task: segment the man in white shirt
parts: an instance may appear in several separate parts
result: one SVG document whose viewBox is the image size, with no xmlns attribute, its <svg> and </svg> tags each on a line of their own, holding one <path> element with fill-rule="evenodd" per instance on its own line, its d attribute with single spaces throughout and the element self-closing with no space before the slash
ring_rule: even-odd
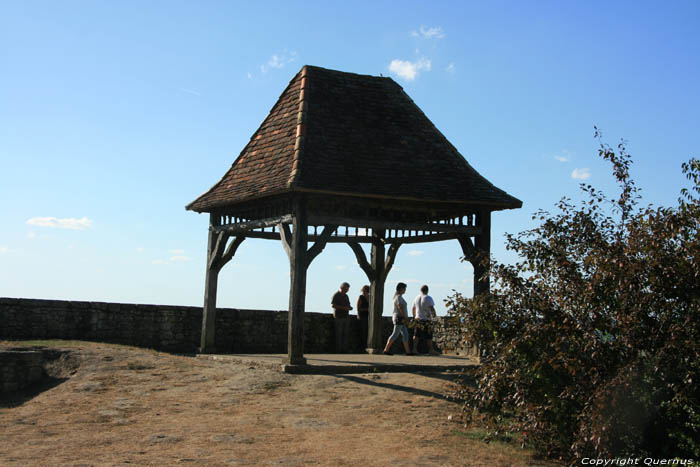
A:
<svg viewBox="0 0 700 467">
<path fill-rule="evenodd" d="M 428 294 L 429 289 L 427 285 L 421 287 L 421 294 L 414 299 L 412 310 L 413 318 L 417 320 L 414 332 L 413 345 L 413 350 L 416 354 L 418 350 L 418 344 L 420 339 L 426 339 L 430 355 L 437 355 L 438 353 L 434 351 L 432 344 L 432 321 L 436 316 L 433 299 Z"/>
</svg>

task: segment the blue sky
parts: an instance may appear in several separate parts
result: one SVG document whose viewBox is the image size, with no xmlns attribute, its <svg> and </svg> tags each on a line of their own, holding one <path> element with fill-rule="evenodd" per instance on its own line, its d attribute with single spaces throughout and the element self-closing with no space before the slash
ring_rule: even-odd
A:
<svg viewBox="0 0 700 467">
<path fill-rule="evenodd" d="M 492 249 L 497 260 L 512 262 L 516 258 L 504 250 L 503 233 L 532 228 L 531 214 L 539 208 L 550 208 L 563 196 L 577 197 L 581 181 L 609 190 L 615 189 L 606 164 L 598 159 L 592 126 L 597 125 L 611 146 L 624 137 L 635 160 L 632 172 L 648 203 L 673 204 L 684 184 L 680 164 L 700 152 L 700 2 L 651 2 L 391 2 L 287 1 L 279 2 L 0 1 L 0 296 L 190 305 L 202 305 L 208 216 L 185 211 L 184 206 L 213 185 L 227 170 L 294 75 L 305 64 L 365 74 L 392 76 L 479 173 L 525 203 L 522 209 L 493 214 Z M 219 278 L 219 306 L 285 310 L 288 304 L 289 262 L 279 242 L 247 239 Z M 441 302 L 453 289 L 472 295 L 472 269 L 461 261 L 457 241 L 402 247 L 387 283 L 387 304 L 396 281 L 409 282 L 408 296 L 416 295 L 421 284 L 429 283 L 441 315 L 446 311 Z M 341 281 L 350 281 L 353 298 L 367 281 L 346 245 L 330 245 L 310 266 L 306 311 L 328 312 L 330 297 Z"/>
</svg>

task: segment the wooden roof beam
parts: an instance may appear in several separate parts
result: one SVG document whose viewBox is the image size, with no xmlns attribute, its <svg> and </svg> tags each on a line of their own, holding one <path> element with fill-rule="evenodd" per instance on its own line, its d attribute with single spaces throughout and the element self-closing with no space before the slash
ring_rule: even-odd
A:
<svg viewBox="0 0 700 467">
<path fill-rule="evenodd" d="M 278 216 L 262 219 L 246 221 L 245 222 L 229 224 L 211 227 L 215 233 L 224 232 L 229 234 L 244 233 L 255 229 L 267 227 L 274 227 L 280 224 L 288 224 L 292 222 L 292 216 L 288 214 L 286 215 Z"/>
<path fill-rule="evenodd" d="M 420 231 L 443 233 L 458 233 L 472 236 L 481 234 L 482 230 L 480 227 L 454 224 L 403 222 L 387 221 L 337 217 L 329 217 L 309 214 L 309 225 L 331 225 L 378 229 L 393 230 Z"/>
</svg>

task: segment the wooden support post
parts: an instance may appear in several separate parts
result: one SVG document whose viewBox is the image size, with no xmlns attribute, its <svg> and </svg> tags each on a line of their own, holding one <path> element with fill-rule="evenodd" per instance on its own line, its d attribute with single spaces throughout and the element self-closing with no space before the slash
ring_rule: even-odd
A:
<svg viewBox="0 0 700 467">
<path fill-rule="evenodd" d="M 476 226 L 480 228 L 480 233 L 476 235 L 473 243 L 470 237 L 465 234 L 457 234 L 456 238 L 460 243 L 465 259 L 472 263 L 474 271 L 474 297 L 489 293 L 490 289 L 490 282 L 488 274 L 488 263 L 490 259 L 490 211 L 482 211 L 477 214 L 475 220 Z M 480 342 L 474 342 L 476 355 L 481 355 L 480 351 L 481 347 Z"/>
<path fill-rule="evenodd" d="M 306 364 L 306 360 L 303 356 L 304 338 L 303 314 L 305 310 L 306 276 L 308 268 L 315 257 L 321 253 L 330 237 L 336 230 L 336 225 L 324 226 L 323 230 L 312 247 L 307 250 L 308 236 L 308 226 L 305 207 L 302 199 L 294 208 L 295 213 L 292 219 L 292 230 L 285 224 L 279 224 L 278 228 L 281 241 L 290 261 L 290 291 L 288 337 L 288 355 L 286 363 L 293 365 Z"/>
<path fill-rule="evenodd" d="M 208 235 L 208 241 L 204 298 L 202 325 L 200 348 L 201 353 L 216 353 L 215 342 L 216 300 L 217 296 L 217 288 L 219 271 L 211 267 L 212 259 L 214 258 L 217 235 L 212 229 L 211 224 Z M 213 213 L 210 217 L 210 223 L 214 222 Z"/>
<path fill-rule="evenodd" d="M 385 253 L 385 246 L 381 239 L 385 231 L 377 229 L 374 234 L 380 241 L 372 242 L 371 251 L 370 266 L 374 272 L 374 277 L 370 279 L 370 308 L 368 328 L 368 338 L 366 351 L 370 354 L 381 354 L 383 350 L 382 335 L 382 322 L 384 290 L 386 276 L 384 275 Z"/>
<path fill-rule="evenodd" d="M 383 241 L 380 254 L 379 247 L 375 253 L 374 245 L 373 243 L 372 256 L 372 264 L 376 272 L 376 279 L 371 283 L 370 298 L 370 308 L 371 312 L 369 326 L 368 353 L 374 354 L 378 354 L 382 353 L 384 346 L 382 340 L 382 329 L 383 301 L 384 295 L 385 283 L 389 273 L 393 266 L 398 250 L 401 245 L 400 243 L 391 244 L 384 257 Z"/>
<path fill-rule="evenodd" d="M 490 289 L 490 283 L 487 265 L 490 260 L 490 243 L 491 215 L 491 211 L 480 211 L 477 215 L 476 223 L 481 229 L 481 233 L 475 236 L 474 247 L 477 253 L 478 260 L 473 263 L 474 267 L 474 297 L 482 294 L 489 293 Z"/>
<path fill-rule="evenodd" d="M 220 217 L 210 213 L 210 225 L 208 239 L 204 301 L 200 349 L 200 353 L 216 353 L 215 333 L 217 288 L 218 284 L 218 276 L 221 269 L 232 259 L 241 243 L 245 240 L 245 236 L 239 234 L 226 248 L 230 235 L 225 232 L 217 232 L 215 228 L 220 223 Z"/>
<path fill-rule="evenodd" d="M 359 243 L 355 242 L 349 242 L 348 244 L 354 252 L 359 265 L 366 275 L 370 284 L 370 292 L 367 341 L 365 343 L 365 348 L 368 353 L 372 353 L 371 348 L 379 348 L 374 346 L 372 336 L 374 335 L 372 330 L 378 327 L 381 341 L 381 328 L 382 298 L 377 302 L 374 297 L 383 297 L 383 284 L 378 288 L 377 274 L 375 268 L 368 261 L 365 253 Z M 378 242 L 373 242 L 372 247 L 372 259 L 379 254 L 375 251 L 375 247 L 380 248 L 383 256 L 384 243 Z M 375 321 L 375 308 L 379 306 L 379 325 Z"/>
<path fill-rule="evenodd" d="M 288 334 L 288 355 L 286 363 L 293 365 L 302 365 L 307 363 L 304 357 L 304 317 L 307 269 L 309 264 L 307 257 L 307 225 L 306 208 L 302 199 L 298 199 L 293 209 L 291 240 L 287 250 L 289 255 L 290 265 L 290 288 Z M 286 232 L 282 232 L 283 243 L 287 240 L 286 236 Z"/>
<path fill-rule="evenodd" d="M 379 354 L 383 351 L 382 334 L 382 323 L 384 288 L 386 279 L 394 263 L 400 244 L 394 242 L 390 246 L 387 254 L 385 248 L 385 230 L 375 229 L 372 234 L 374 238 L 371 249 L 371 262 L 368 262 L 364 251 L 358 242 L 348 242 L 357 259 L 358 263 L 365 273 L 370 283 L 370 308 L 368 328 L 368 337 L 366 351 L 371 354 Z"/>
</svg>

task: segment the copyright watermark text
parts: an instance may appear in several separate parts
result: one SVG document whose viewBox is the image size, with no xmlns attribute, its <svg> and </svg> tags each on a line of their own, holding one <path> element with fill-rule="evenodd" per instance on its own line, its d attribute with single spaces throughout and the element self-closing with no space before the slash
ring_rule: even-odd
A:
<svg viewBox="0 0 700 467">
<path fill-rule="evenodd" d="M 589 458 L 585 458 L 581 459 L 581 465 L 609 467 L 614 466 L 660 466 L 700 466 L 700 463 L 695 461 L 694 459 L 668 459 L 646 458 L 633 458 L 615 458 L 611 459 Z"/>
</svg>

